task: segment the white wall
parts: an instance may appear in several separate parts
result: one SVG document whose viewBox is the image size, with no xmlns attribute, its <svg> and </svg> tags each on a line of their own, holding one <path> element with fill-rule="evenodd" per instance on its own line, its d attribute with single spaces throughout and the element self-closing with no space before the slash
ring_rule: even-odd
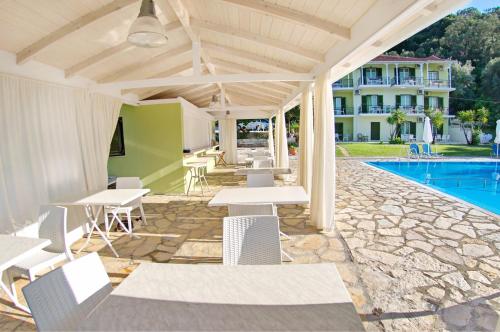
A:
<svg viewBox="0 0 500 332">
<path fill-rule="evenodd" d="M 194 105 L 182 99 L 181 102 L 183 113 L 183 148 L 186 149 L 194 150 L 211 146 L 212 132 L 211 132 L 214 119 L 211 115 L 206 112 L 199 109 Z"/>
</svg>

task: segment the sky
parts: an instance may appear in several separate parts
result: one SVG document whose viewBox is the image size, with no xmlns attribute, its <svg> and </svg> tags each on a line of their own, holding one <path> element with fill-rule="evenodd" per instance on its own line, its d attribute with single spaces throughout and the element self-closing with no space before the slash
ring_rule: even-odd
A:
<svg viewBox="0 0 500 332">
<path fill-rule="evenodd" d="M 464 8 L 475 7 L 482 11 L 486 9 L 489 9 L 495 7 L 500 6 L 500 0 L 472 0 L 465 6 L 464 7 Z"/>
</svg>

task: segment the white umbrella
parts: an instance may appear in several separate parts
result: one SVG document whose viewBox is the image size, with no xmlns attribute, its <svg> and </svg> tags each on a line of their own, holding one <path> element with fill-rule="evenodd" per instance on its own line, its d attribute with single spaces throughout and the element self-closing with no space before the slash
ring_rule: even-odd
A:
<svg viewBox="0 0 500 332">
<path fill-rule="evenodd" d="M 500 118 L 498 121 L 497 119 L 496 132 L 496 136 L 494 141 L 496 144 L 500 144 Z"/>
<path fill-rule="evenodd" d="M 432 130 L 430 121 L 429 117 L 425 117 L 424 123 L 423 136 L 422 140 L 426 143 L 431 143 L 433 140 Z"/>
</svg>

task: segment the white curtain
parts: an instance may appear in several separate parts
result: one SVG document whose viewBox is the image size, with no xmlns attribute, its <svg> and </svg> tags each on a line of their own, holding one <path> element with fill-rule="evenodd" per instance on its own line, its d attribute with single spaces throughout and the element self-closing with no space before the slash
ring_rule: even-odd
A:
<svg viewBox="0 0 500 332">
<path fill-rule="evenodd" d="M 236 119 L 219 119 L 220 135 L 220 150 L 225 151 L 225 161 L 230 164 L 237 164 L 237 144 Z"/>
<path fill-rule="evenodd" d="M 280 110 L 276 117 L 276 130 L 277 136 L 276 134 L 277 146 L 276 152 L 277 158 L 277 167 L 284 168 L 288 168 L 289 166 L 288 148 L 286 127 L 285 116 L 284 110 Z"/>
<path fill-rule="evenodd" d="M 317 78 L 315 82 L 314 97 L 314 140 L 312 181 L 310 210 L 311 212 L 311 222 L 319 229 L 329 231 L 334 228 L 335 180 L 335 141 L 333 109 L 333 102 L 330 77 L 330 71 Z"/>
<path fill-rule="evenodd" d="M 297 184 L 303 186 L 307 193 L 309 194 L 311 189 L 312 173 L 313 141 L 314 141 L 313 134 L 313 103 L 311 87 L 310 85 L 302 92 L 302 96 L 300 108 L 299 142 L 299 162 L 298 169 Z"/>
<path fill-rule="evenodd" d="M 107 162 L 110 144 L 119 113 L 121 102 L 111 98 L 90 93 L 85 90 L 59 86 L 23 78 L 0 74 L 0 233 L 13 233 L 35 222 L 40 205 L 73 200 L 107 187 Z M 80 224 L 85 220 L 70 220 L 70 227 Z"/>
<path fill-rule="evenodd" d="M 269 118 L 268 133 L 268 146 L 269 152 L 274 159 L 275 161 L 275 152 L 274 143 L 273 130 L 272 117 Z"/>
</svg>

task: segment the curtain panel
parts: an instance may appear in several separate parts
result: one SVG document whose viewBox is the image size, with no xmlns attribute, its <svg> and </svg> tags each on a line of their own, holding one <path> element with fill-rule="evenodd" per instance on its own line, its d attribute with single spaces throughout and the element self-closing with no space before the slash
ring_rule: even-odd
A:
<svg viewBox="0 0 500 332">
<path fill-rule="evenodd" d="M 225 151 L 225 161 L 230 164 L 237 164 L 237 143 L 236 120 L 234 119 L 219 119 L 220 131 L 220 150 Z"/>
<path fill-rule="evenodd" d="M 277 147 L 276 156 L 277 154 L 277 166 L 281 168 L 288 168 L 289 166 L 288 146 L 287 137 L 286 125 L 285 118 L 285 114 L 284 110 L 280 110 L 276 117 Z"/>
<path fill-rule="evenodd" d="M 37 220 L 40 205 L 74 200 L 107 187 L 107 162 L 110 145 L 121 107 L 121 102 L 113 98 L 92 93 L 84 89 L 72 88 L 4 74 L 0 74 L 0 233 L 12 233 L 32 224 Z M 73 229 L 85 222 L 83 215 L 77 211 L 70 211 L 69 228 Z"/>
<path fill-rule="evenodd" d="M 275 162 L 276 162 L 275 151 L 274 143 L 274 139 L 273 135 L 274 135 L 272 120 L 272 117 L 269 118 L 268 129 L 268 146 L 269 152 L 271 155 L 274 161 Z"/>
<path fill-rule="evenodd" d="M 299 160 L 298 169 L 297 184 L 302 186 L 308 194 L 310 194 L 311 188 L 312 173 L 313 141 L 314 141 L 313 134 L 313 103 L 311 85 L 309 85 L 302 93 L 300 109 L 299 143 Z"/>
</svg>

